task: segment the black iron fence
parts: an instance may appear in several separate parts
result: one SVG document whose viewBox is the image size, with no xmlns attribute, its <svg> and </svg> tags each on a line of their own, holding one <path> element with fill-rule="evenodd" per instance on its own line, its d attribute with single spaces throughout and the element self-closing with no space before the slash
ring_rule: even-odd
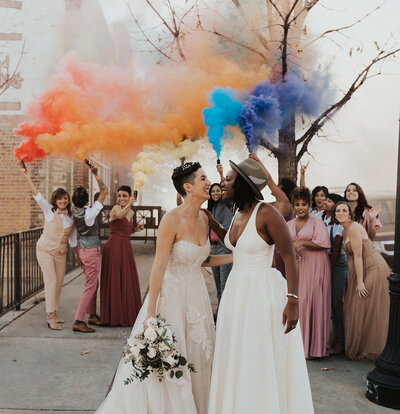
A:
<svg viewBox="0 0 400 414">
<path fill-rule="evenodd" d="M 41 270 L 36 258 L 36 245 L 43 231 L 43 227 L 18 232 L 0 236 L 0 316 L 12 309 L 19 310 L 21 303 L 43 289 L 43 279 Z M 132 206 L 134 213 L 134 224 L 144 224 L 143 232 L 131 234 L 131 239 L 149 241 L 147 240 L 156 241 L 158 226 L 164 212 L 162 210 L 160 206 Z M 101 240 L 107 239 L 109 235 L 109 219 L 112 206 L 105 206 L 98 220 Z M 73 250 L 69 248 L 67 255 L 67 273 L 73 269 L 75 265 Z"/>
<path fill-rule="evenodd" d="M 155 242 L 157 237 L 157 232 L 159 224 L 164 212 L 160 206 L 131 206 L 134 213 L 133 220 L 134 224 L 143 224 L 144 230 L 138 233 L 132 233 L 130 237 L 131 240 L 138 240 L 151 241 Z M 98 220 L 100 236 L 100 240 L 106 240 L 109 236 L 110 232 L 109 225 L 110 213 L 113 206 L 109 205 L 105 205 L 102 210 Z"/>
<path fill-rule="evenodd" d="M 36 258 L 36 245 L 42 233 L 43 227 L 39 228 L 18 232 L 0 236 L 0 315 L 12 309 L 19 309 L 22 302 L 35 294 L 43 288 L 43 282 L 42 273 Z M 70 248 L 67 255 L 67 272 L 74 268 L 74 256 L 73 252 Z"/>
</svg>

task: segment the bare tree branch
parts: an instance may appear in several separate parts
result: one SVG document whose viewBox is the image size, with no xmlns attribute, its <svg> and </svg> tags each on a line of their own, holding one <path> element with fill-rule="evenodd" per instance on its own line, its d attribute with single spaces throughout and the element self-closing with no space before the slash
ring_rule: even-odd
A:
<svg viewBox="0 0 400 414">
<path fill-rule="evenodd" d="M 214 28 L 215 29 L 205 29 L 201 26 L 201 30 L 215 35 L 219 37 L 225 41 L 236 45 L 247 50 L 252 52 L 256 54 L 262 59 L 264 63 L 267 58 L 267 56 L 263 54 L 263 53 L 252 47 L 244 43 L 240 42 L 229 36 L 219 32 Z"/>
<path fill-rule="evenodd" d="M 133 19 L 138 28 L 145 39 L 156 51 L 166 58 L 170 60 L 175 61 L 173 58 L 166 53 L 159 47 L 149 38 L 144 30 L 141 26 L 138 20 L 134 14 L 129 4 L 127 3 L 128 8 Z"/>
<path fill-rule="evenodd" d="M 285 19 L 283 15 L 277 6 L 274 2 L 273 0 L 266 0 L 267 4 L 271 4 L 274 9 L 275 9 L 282 20 L 283 22 L 284 20 Z"/>
<path fill-rule="evenodd" d="M 262 142 L 262 146 L 264 147 L 272 153 L 274 157 L 277 157 L 278 153 L 279 153 L 279 149 L 272 144 L 268 141 L 267 140 L 263 140 Z"/>
<path fill-rule="evenodd" d="M 269 52 L 269 47 L 267 39 L 258 31 L 253 28 L 253 26 L 249 20 L 240 3 L 239 0 L 232 0 L 233 3 L 236 8 L 243 19 L 257 39 L 267 52 L 268 50 Z"/>
<path fill-rule="evenodd" d="M 21 51 L 19 59 L 17 63 L 11 76 L 7 73 L 5 77 L 5 81 L 4 82 L 0 84 L 0 95 L 1 95 L 7 90 L 10 88 L 17 75 L 17 70 L 18 70 L 23 57 L 25 45 L 25 40 L 24 42 Z"/>
<path fill-rule="evenodd" d="M 304 134 L 297 140 L 295 142 L 296 147 L 301 144 L 302 144 L 301 148 L 296 157 L 298 163 L 306 151 L 307 153 L 308 146 L 312 139 L 324 125 L 335 114 L 349 101 L 354 93 L 364 84 L 367 79 L 377 75 L 377 74 L 370 75 L 369 73 L 372 67 L 378 63 L 400 52 L 400 48 L 386 53 L 382 51 L 365 67 L 363 71 L 359 73 L 345 94 L 341 99 L 326 110 L 315 120 Z"/>
<path fill-rule="evenodd" d="M 282 47 L 281 62 L 282 60 L 282 79 L 284 80 L 286 74 L 288 69 L 287 63 L 288 53 L 288 36 L 290 28 L 290 26 L 289 19 L 291 15 L 299 0 L 295 0 L 292 5 L 292 6 L 287 14 L 284 18 L 283 29 L 283 35 L 281 47 Z"/>
<path fill-rule="evenodd" d="M 381 8 L 381 4 L 374 9 L 369 12 L 361 18 L 349 25 L 344 26 L 339 28 L 327 30 L 307 44 L 304 46 L 306 47 L 314 43 L 327 35 L 331 33 L 338 33 L 343 30 L 349 29 L 355 26 L 364 20 L 369 16 Z"/>
<path fill-rule="evenodd" d="M 300 16 L 302 13 L 306 11 L 307 13 L 320 1 L 318 0 L 314 0 L 312 1 L 306 2 L 304 6 L 300 12 L 296 15 L 293 18 L 289 23 L 290 24 L 291 24 L 297 20 Z"/>
</svg>

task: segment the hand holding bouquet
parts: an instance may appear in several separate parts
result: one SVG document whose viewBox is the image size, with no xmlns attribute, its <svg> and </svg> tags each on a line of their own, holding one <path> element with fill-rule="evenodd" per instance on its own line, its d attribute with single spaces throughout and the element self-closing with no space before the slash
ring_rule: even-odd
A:
<svg viewBox="0 0 400 414">
<path fill-rule="evenodd" d="M 149 318 L 146 322 L 144 331 L 134 331 L 128 340 L 123 352 L 124 363 L 132 363 L 133 373 L 125 381 L 125 386 L 137 379 L 144 381 L 152 372 L 156 374 L 159 380 L 162 381 L 168 372 L 171 379 L 175 377 L 178 379 L 183 376 L 183 371 L 179 368 L 186 366 L 190 372 L 196 372 L 193 364 L 188 364 L 186 358 L 179 353 L 176 348 L 176 339 L 165 319 L 161 315 L 157 315 L 157 318 Z"/>
</svg>

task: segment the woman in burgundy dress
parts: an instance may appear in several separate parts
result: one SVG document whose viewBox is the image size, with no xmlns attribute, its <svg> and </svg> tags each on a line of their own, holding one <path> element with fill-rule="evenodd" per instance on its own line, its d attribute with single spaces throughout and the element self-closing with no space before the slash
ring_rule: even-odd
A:
<svg viewBox="0 0 400 414">
<path fill-rule="evenodd" d="M 144 225 L 139 225 L 133 228 L 133 212 L 131 208 L 135 200 L 131 193 L 131 188 L 128 186 L 122 186 L 118 188 L 117 197 L 117 203 L 111 211 L 110 218 L 110 235 L 104 247 L 102 259 L 100 293 L 100 325 L 123 326 L 132 326 L 142 305 L 140 288 L 136 265 L 130 240 L 131 233 L 135 231 L 141 231 Z"/>
</svg>

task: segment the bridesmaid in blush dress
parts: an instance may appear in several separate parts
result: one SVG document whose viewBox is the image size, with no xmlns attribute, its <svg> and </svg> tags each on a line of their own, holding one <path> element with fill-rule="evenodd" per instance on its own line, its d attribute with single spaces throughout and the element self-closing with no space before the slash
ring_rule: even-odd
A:
<svg viewBox="0 0 400 414">
<path fill-rule="evenodd" d="M 102 259 L 100 294 L 100 324 L 104 325 L 119 326 L 133 326 L 141 306 L 141 295 L 139 282 L 136 265 L 130 241 L 130 236 L 133 231 L 139 231 L 143 229 L 142 224 L 133 229 L 133 212 L 131 207 L 135 200 L 131 195 L 131 188 L 128 186 L 122 186 L 118 188 L 117 197 L 117 205 L 111 210 L 110 221 L 110 236 L 104 247 Z"/>
<path fill-rule="evenodd" d="M 351 209 L 353 216 L 353 220 L 363 226 L 367 232 L 369 238 L 373 240 L 376 234 L 376 230 L 382 227 L 382 224 L 378 217 L 379 213 L 382 209 L 380 205 L 374 206 L 369 205 L 369 204 L 362 188 L 357 184 L 353 182 L 349 184 L 346 188 L 344 195 L 346 201 L 350 203 Z"/>
<path fill-rule="evenodd" d="M 344 227 L 344 247 L 348 260 L 348 278 L 344 301 L 345 354 L 348 358 L 354 360 L 375 360 L 382 351 L 385 345 L 388 331 L 390 302 L 388 277 L 390 273 L 390 269 L 380 253 L 374 249 L 366 231 L 362 225 L 352 220 L 351 207 L 350 203 L 340 202 L 335 205 L 335 213 L 337 221 Z"/>
<path fill-rule="evenodd" d="M 304 350 L 306 358 L 321 357 L 328 356 L 329 352 L 330 323 L 331 315 L 331 284 L 330 263 L 327 251 L 330 247 L 330 242 L 327 228 L 321 219 L 309 214 L 310 200 L 310 191 L 306 188 L 301 187 L 293 191 L 292 197 L 296 218 L 288 222 L 289 230 L 292 236 L 293 244 L 296 250 L 299 263 L 299 317 L 303 340 Z"/>
</svg>

